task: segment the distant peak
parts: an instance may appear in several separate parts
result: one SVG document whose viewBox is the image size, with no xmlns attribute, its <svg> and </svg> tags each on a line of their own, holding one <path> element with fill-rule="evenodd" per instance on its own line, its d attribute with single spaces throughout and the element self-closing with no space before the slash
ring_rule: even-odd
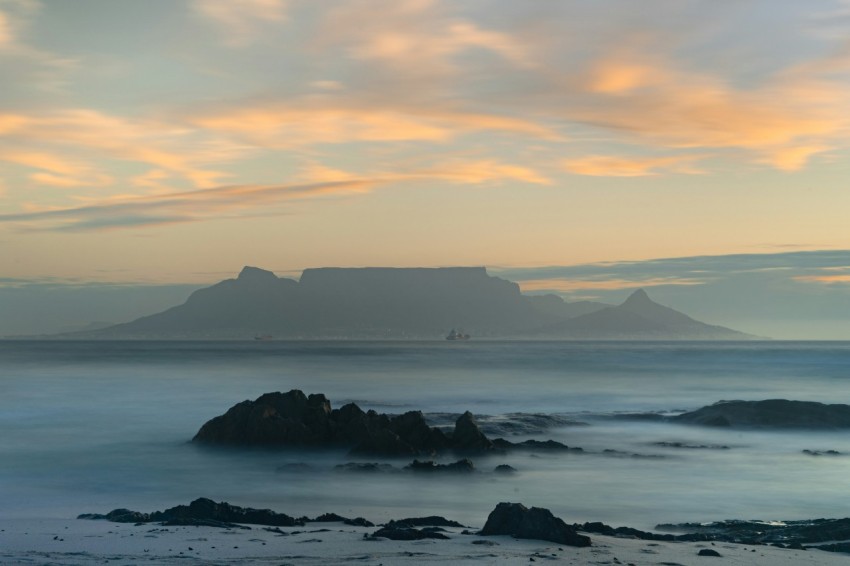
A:
<svg viewBox="0 0 850 566">
<path fill-rule="evenodd" d="M 239 280 L 244 281 L 253 281 L 276 280 L 278 279 L 276 275 L 270 271 L 264 270 L 256 267 L 248 266 L 244 266 L 238 277 Z"/>
<path fill-rule="evenodd" d="M 640 288 L 632 293 L 623 304 L 630 305 L 646 303 L 651 303 L 653 302 L 643 288 Z"/>
</svg>

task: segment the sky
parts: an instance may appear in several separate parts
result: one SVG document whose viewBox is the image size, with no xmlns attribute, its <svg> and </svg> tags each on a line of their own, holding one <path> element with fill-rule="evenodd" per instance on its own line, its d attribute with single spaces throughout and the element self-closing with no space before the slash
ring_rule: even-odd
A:
<svg viewBox="0 0 850 566">
<path fill-rule="evenodd" d="M 843 0 L 538 0 L 530 2 L 483 0 L 345 0 L 0 0 L 0 308 L 15 309 L 18 330 L 44 327 L 20 297 L 26 290 L 41 307 L 74 298 L 92 309 L 66 324 L 127 318 L 254 264 L 288 277 L 318 266 L 487 266 L 491 273 L 517 281 L 526 292 L 555 292 L 570 300 L 619 301 L 638 286 L 691 314 L 768 336 L 850 338 L 850 190 L 850 2 Z M 131 294 L 135 309 L 109 310 L 103 289 Z"/>
</svg>

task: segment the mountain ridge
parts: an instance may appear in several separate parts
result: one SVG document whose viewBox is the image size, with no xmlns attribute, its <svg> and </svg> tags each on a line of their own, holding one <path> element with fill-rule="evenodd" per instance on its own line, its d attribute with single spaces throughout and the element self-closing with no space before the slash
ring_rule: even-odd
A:
<svg viewBox="0 0 850 566">
<path fill-rule="evenodd" d="M 418 268 L 317 268 L 305 270 L 299 280 L 277 277 L 273 272 L 246 265 L 236 277 L 193 292 L 183 304 L 129 322 L 76 335 L 85 338 L 189 339 L 244 339 L 268 335 L 283 339 L 441 339 L 452 327 L 462 327 L 476 338 L 549 339 L 753 339 L 752 336 L 723 327 L 708 325 L 651 300 L 644 289 L 635 290 L 620 306 L 589 302 L 569 303 L 554 295 L 525 296 L 517 284 L 488 274 L 485 267 Z"/>
</svg>

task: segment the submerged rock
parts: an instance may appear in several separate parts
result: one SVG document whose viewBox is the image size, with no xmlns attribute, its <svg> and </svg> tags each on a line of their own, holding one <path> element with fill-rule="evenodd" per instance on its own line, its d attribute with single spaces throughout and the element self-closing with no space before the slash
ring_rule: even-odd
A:
<svg viewBox="0 0 850 566">
<path fill-rule="evenodd" d="M 386 526 L 368 536 L 371 538 L 386 538 L 392 540 L 400 540 L 404 541 L 430 539 L 442 539 L 446 540 L 450 538 L 440 532 L 424 529 Z"/>
<path fill-rule="evenodd" d="M 441 516 L 426 516 L 424 517 L 407 518 L 398 520 L 392 520 L 387 523 L 387 526 L 393 525 L 397 526 L 414 527 L 451 527 L 460 528 L 465 526 L 456 521 L 447 519 Z"/>
<path fill-rule="evenodd" d="M 439 464 L 431 460 L 427 461 L 423 461 L 415 460 L 403 469 L 417 472 L 439 472 L 462 473 L 471 473 L 476 470 L 472 461 L 468 459 L 462 459 L 455 462 L 447 464 Z"/>
<path fill-rule="evenodd" d="M 341 522 L 347 525 L 355 526 L 372 527 L 375 524 L 362 517 L 358 517 L 354 519 L 347 518 L 334 513 L 325 513 L 309 521 L 312 522 Z"/>
<path fill-rule="evenodd" d="M 760 401 L 724 401 L 670 418 L 672 422 L 720 427 L 799 428 L 826 429 L 850 428 L 850 405 L 842 404 L 826 404 L 815 402 L 773 399 Z"/>
<path fill-rule="evenodd" d="M 373 462 L 366 463 L 352 462 L 346 462 L 348 463 L 336 465 L 333 470 L 338 471 L 364 473 L 399 472 L 399 469 L 390 464 Z"/>
<path fill-rule="evenodd" d="M 458 419 L 453 432 L 448 435 L 438 428 L 429 426 L 420 411 L 411 411 L 401 415 L 392 416 L 371 411 L 365 412 L 352 402 L 338 409 L 332 409 L 329 401 L 323 394 L 307 395 L 298 390 L 293 390 L 286 393 L 267 393 L 253 401 L 244 401 L 232 407 L 223 415 L 213 418 L 203 425 L 193 439 L 195 443 L 211 445 L 319 448 L 349 448 L 353 454 L 389 456 L 407 456 L 432 455 L 449 451 L 468 453 L 493 450 L 493 444 L 479 429 L 472 414 L 467 412 Z"/>
<path fill-rule="evenodd" d="M 494 446 L 501 450 L 528 450 L 554 452 L 583 452 L 583 449 L 579 447 L 571 447 L 557 441 L 551 440 L 540 441 L 532 439 L 519 442 L 512 442 L 502 438 L 493 439 Z"/>
<path fill-rule="evenodd" d="M 578 534 L 575 527 L 568 525 L 562 520 L 556 517 L 547 509 L 534 507 L 530 509 L 519 503 L 511 503 L 501 502 L 489 515 L 486 523 L 480 534 L 484 536 L 497 535 L 509 535 L 517 538 L 543 540 L 560 544 L 582 547 L 591 546 L 591 538 Z"/>
</svg>

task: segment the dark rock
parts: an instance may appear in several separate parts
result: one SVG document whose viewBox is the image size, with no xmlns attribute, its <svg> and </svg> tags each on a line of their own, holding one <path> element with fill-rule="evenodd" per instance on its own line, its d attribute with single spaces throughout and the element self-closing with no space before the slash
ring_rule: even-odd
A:
<svg viewBox="0 0 850 566">
<path fill-rule="evenodd" d="M 502 438 L 497 438 L 492 441 L 495 448 L 503 451 L 514 450 L 528 450 L 554 452 L 583 452 L 583 449 L 579 447 L 570 447 L 562 443 L 552 440 L 541 441 L 532 439 L 521 442 L 515 443 Z"/>
<path fill-rule="evenodd" d="M 167 520 L 159 523 L 164 526 L 200 526 L 231 529 L 236 528 L 250 530 L 250 527 L 233 523 L 208 519 L 203 519 L 182 517 Z"/>
<path fill-rule="evenodd" d="M 698 552 L 698 556 L 721 557 L 722 555 L 718 552 L 712 549 L 704 548 L 706 549 L 702 549 Z"/>
<path fill-rule="evenodd" d="M 330 405 L 324 395 L 311 395 L 307 397 L 299 390 L 293 390 L 287 393 L 266 393 L 254 401 L 244 401 L 232 407 L 223 415 L 214 418 L 203 425 L 192 441 L 197 443 L 249 446 L 318 446 L 332 442 L 329 426 Z"/>
<path fill-rule="evenodd" d="M 304 526 L 304 519 L 296 519 L 285 514 L 279 513 L 266 509 L 245 508 L 234 506 L 224 502 L 218 503 L 206 498 L 199 498 L 187 505 L 181 505 L 161 511 L 150 513 L 144 513 L 122 509 L 116 509 L 104 515 L 96 515 L 88 514 L 79 518 L 104 518 L 113 522 L 132 523 L 162 522 L 178 525 L 186 525 L 213 524 L 218 525 L 234 523 L 245 524 L 254 524 L 276 526 Z"/>
<path fill-rule="evenodd" d="M 705 540 L 711 540 L 747 544 L 764 544 L 781 543 L 787 546 L 828 542 L 837 542 L 850 541 L 850 518 L 841 519 L 821 519 L 797 521 L 772 522 L 732 520 L 709 523 L 688 523 L 672 525 L 668 524 L 656 525 L 657 530 L 682 531 L 688 534 L 675 536 L 675 540 L 695 540 L 701 536 Z"/>
<path fill-rule="evenodd" d="M 389 527 L 400 528 L 427 527 L 449 527 L 462 528 L 463 525 L 455 521 L 447 519 L 441 516 L 428 516 L 424 517 L 408 518 L 397 520 L 390 520 L 385 526 Z"/>
<path fill-rule="evenodd" d="M 583 547 L 592 545 L 590 538 L 577 533 L 576 529 L 553 515 L 549 510 L 535 507 L 529 509 L 519 503 L 509 503 L 501 502 L 489 515 L 486 523 L 480 534 L 484 536 L 497 535 L 510 535 L 517 538 L 543 540 L 573 546 Z"/>
<path fill-rule="evenodd" d="M 576 523 L 573 527 L 584 532 L 593 533 L 623 538 L 630 538 L 643 540 L 660 541 L 672 541 L 679 539 L 671 534 L 660 534 L 647 532 L 628 527 L 619 527 L 615 528 L 600 522 L 589 522 L 580 525 Z"/>
<path fill-rule="evenodd" d="M 111 511 L 105 515 L 106 519 L 113 522 L 125 523 L 148 522 L 156 519 L 150 519 L 148 514 L 121 508 Z"/>
<path fill-rule="evenodd" d="M 381 472 L 389 472 L 398 471 L 398 469 L 391 465 L 383 463 L 365 463 L 347 462 L 349 463 L 336 465 L 333 470 L 340 471 L 370 473 Z"/>
<path fill-rule="evenodd" d="M 518 473 L 516 469 L 509 465 L 502 464 L 494 467 L 494 473 L 503 474 L 513 474 Z"/>
<path fill-rule="evenodd" d="M 324 513 L 309 522 L 341 522 L 347 525 L 369 527 L 373 527 L 375 524 L 369 521 L 364 518 L 360 517 L 353 519 L 347 518 L 334 513 Z"/>
<path fill-rule="evenodd" d="M 417 472 L 439 472 L 462 473 L 471 473 L 475 471 L 474 465 L 472 461 L 468 459 L 462 459 L 449 464 L 438 464 L 433 461 L 423 461 L 415 460 L 403 469 Z"/>
<path fill-rule="evenodd" d="M 343 522 L 349 519 L 334 513 L 325 513 L 311 520 L 310 522 Z"/>
<path fill-rule="evenodd" d="M 662 441 L 653 443 L 654 446 L 657 446 L 670 448 L 691 449 L 711 449 L 728 450 L 730 447 L 726 445 L 704 445 L 690 444 L 679 442 Z"/>
<path fill-rule="evenodd" d="M 455 451 L 470 452 L 491 451 L 494 447 L 493 443 L 481 432 L 473 415 L 467 411 L 456 420 L 454 432 L 451 437 L 452 447 Z"/>
<path fill-rule="evenodd" d="M 803 449 L 802 453 L 812 456 L 820 456 L 824 455 L 831 456 L 838 456 L 842 454 L 835 450 L 827 450 L 823 451 L 819 450 L 815 450 Z"/>
<path fill-rule="evenodd" d="M 392 456 L 433 455 L 451 450 L 463 452 L 478 452 L 492 450 L 494 446 L 478 428 L 473 416 L 467 412 L 458 419 L 451 438 L 438 428 L 429 426 L 420 411 L 411 411 L 401 415 L 391 416 L 371 411 L 365 412 L 352 402 L 334 411 L 325 396 L 320 394 L 307 396 L 297 389 L 286 393 L 266 393 L 254 401 L 244 401 L 232 407 L 225 413 L 206 422 L 192 440 L 197 443 L 211 445 L 319 448 L 348 448 L 354 454 Z"/>
<path fill-rule="evenodd" d="M 798 428 L 829 429 L 850 428 L 850 405 L 773 399 L 760 401 L 722 401 L 706 407 L 671 418 L 673 422 L 711 426 L 782 428 Z"/>
<path fill-rule="evenodd" d="M 402 541 L 429 539 L 448 539 L 450 538 L 442 533 L 421 529 L 386 526 L 371 534 L 370 538 L 386 538 L 392 540 L 404 540 Z"/>
</svg>

